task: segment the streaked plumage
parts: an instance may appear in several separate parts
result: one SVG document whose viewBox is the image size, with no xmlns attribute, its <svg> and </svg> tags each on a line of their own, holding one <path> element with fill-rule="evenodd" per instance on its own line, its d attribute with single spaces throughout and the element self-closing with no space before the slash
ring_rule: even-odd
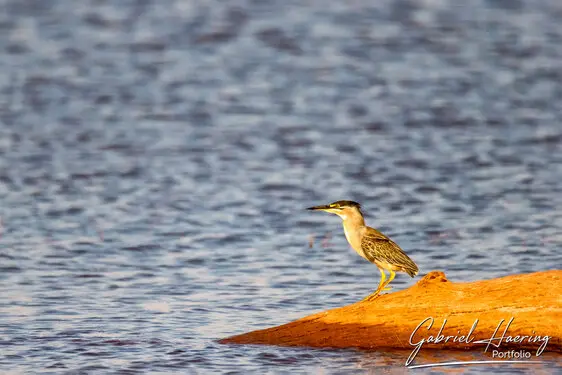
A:
<svg viewBox="0 0 562 375">
<path fill-rule="evenodd" d="M 412 277 L 416 276 L 418 272 L 418 267 L 395 242 L 374 228 L 366 227 L 367 229 L 363 237 L 361 245 L 364 253 L 369 261 L 378 265 L 381 264 L 390 264 L 388 266 L 380 268 L 389 269 L 396 271 L 400 271 L 408 273 Z"/>
</svg>

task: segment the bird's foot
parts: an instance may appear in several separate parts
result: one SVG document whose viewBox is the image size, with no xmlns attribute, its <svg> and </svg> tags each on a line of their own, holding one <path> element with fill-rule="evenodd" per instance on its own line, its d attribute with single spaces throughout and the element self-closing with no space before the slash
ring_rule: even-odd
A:
<svg viewBox="0 0 562 375">
<path fill-rule="evenodd" d="M 379 288 L 374 292 L 369 295 L 362 300 L 362 302 L 371 301 L 373 301 L 379 297 L 381 292 L 384 291 L 388 291 L 392 289 L 392 287 L 390 286 L 386 286 L 382 288 Z"/>
<path fill-rule="evenodd" d="M 369 295 L 361 300 L 361 302 L 367 302 L 374 301 L 377 297 L 378 299 L 379 294 L 377 294 L 373 293 Z"/>
<path fill-rule="evenodd" d="M 363 302 L 370 301 L 374 301 L 375 299 L 379 297 L 380 293 L 383 290 L 378 289 L 377 290 L 366 297 L 361 301 Z"/>
</svg>

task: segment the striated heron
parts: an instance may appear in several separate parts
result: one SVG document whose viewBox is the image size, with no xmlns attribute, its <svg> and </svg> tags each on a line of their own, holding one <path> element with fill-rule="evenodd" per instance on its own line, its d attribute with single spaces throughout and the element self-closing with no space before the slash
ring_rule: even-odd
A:
<svg viewBox="0 0 562 375">
<path fill-rule="evenodd" d="M 388 284 L 395 278 L 395 271 L 400 272 L 406 272 L 412 277 L 416 276 L 418 272 L 418 267 L 404 252 L 396 243 L 379 231 L 373 228 L 366 226 L 360 204 L 354 201 L 342 200 L 330 204 L 307 208 L 310 210 L 317 210 L 324 211 L 338 215 L 343 221 L 343 226 L 346 238 L 353 249 L 361 256 L 378 267 L 381 274 L 381 278 L 377 289 L 373 293 L 366 297 L 363 301 L 372 301 L 379 295 L 381 291 L 389 290 Z M 390 271 L 390 275 L 387 281 L 384 270 Z"/>
</svg>

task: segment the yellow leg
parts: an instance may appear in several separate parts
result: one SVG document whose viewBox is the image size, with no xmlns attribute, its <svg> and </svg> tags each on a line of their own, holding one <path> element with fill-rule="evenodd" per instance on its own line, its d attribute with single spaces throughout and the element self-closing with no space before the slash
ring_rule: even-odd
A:
<svg viewBox="0 0 562 375">
<path fill-rule="evenodd" d="M 392 280 L 393 280 L 395 276 L 395 272 L 391 270 L 390 271 L 390 276 L 389 278 L 384 285 L 383 285 L 381 290 L 383 291 L 387 291 L 392 289 L 392 287 L 388 286 Z"/>
<path fill-rule="evenodd" d="M 385 284 L 386 276 L 383 269 L 379 268 L 379 270 L 381 273 L 381 278 L 378 286 L 376 290 L 372 293 L 363 299 L 362 301 L 371 301 L 377 298 L 380 292 L 382 291 Z"/>
</svg>

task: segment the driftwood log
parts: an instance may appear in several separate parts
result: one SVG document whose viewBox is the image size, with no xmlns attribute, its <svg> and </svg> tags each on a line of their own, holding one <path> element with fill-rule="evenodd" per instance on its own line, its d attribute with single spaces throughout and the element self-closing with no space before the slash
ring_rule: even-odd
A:
<svg viewBox="0 0 562 375">
<path fill-rule="evenodd" d="M 436 271 L 429 273 L 415 285 L 405 290 L 383 295 L 371 302 L 360 302 L 308 316 L 284 325 L 233 336 L 218 341 L 225 344 L 255 344 L 325 348 L 404 349 L 411 351 L 420 348 L 471 350 L 485 351 L 517 349 L 531 351 L 534 356 L 543 352 L 562 352 L 562 269 L 528 274 L 513 275 L 489 280 L 459 283 L 448 281 L 444 273 Z"/>
</svg>

